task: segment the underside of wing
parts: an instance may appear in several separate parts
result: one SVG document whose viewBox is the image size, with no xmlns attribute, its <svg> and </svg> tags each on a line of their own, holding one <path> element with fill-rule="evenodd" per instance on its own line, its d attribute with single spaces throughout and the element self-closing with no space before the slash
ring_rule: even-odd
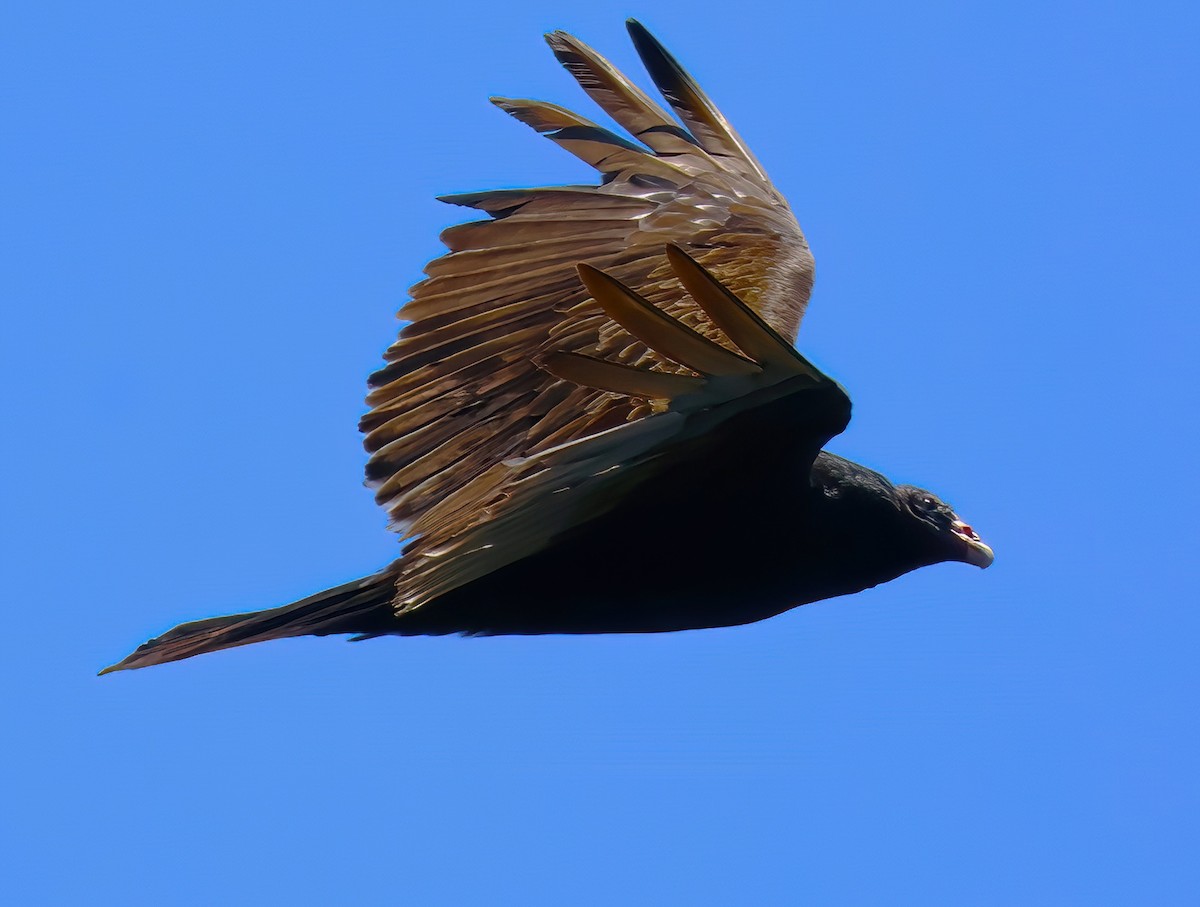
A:
<svg viewBox="0 0 1200 907">
<path fill-rule="evenodd" d="M 678 120 L 586 45 L 563 32 L 546 36 L 554 53 L 594 101 L 629 134 L 621 136 L 561 107 L 534 100 L 494 98 L 495 104 L 598 170 L 600 184 L 489 191 L 446 197 L 446 201 L 480 210 L 488 218 L 450 228 L 442 234 L 449 253 L 431 262 L 399 315 L 409 322 L 370 381 L 369 412 L 360 422 L 368 452 L 367 480 L 396 530 L 411 540 L 404 562 L 433 560 L 494 517 L 532 478 L 515 476 L 511 465 L 618 428 L 627 440 L 700 374 L 696 367 L 720 355 L 756 362 L 756 353 L 735 354 L 739 342 L 686 291 L 664 250 L 676 243 L 742 301 L 758 322 L 787 344 L 794 338 L 811 290 L 813 268 L 808 246 L 790 210 L 740 138 L 696 83 L 642 26 L 629 23 L 635 47 Z M 637 294 L 665 318 L 692 330 L 708 347 L 685 341 L 686 351 L 660 349 L 665 337 L 650 324 L 633 328 L 600 305 L 593 282 L 576 274 L 576 265 L 588 264 Z"/>
</svg>

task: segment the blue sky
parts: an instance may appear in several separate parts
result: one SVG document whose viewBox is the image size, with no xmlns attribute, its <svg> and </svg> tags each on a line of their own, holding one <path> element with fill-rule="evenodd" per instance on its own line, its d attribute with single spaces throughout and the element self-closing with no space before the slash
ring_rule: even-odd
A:
<svg viewBox="0 0 1200 907">
<path fill-rule="evenodd" d="M 8 432 L 1 448 L 8 625 L 4 636 L 7 887 L 21 904 L 472 904 L 1137 904 L 1189 902 L 1200 888 L 1195 555 L 1200 120 L 1194 3 L 769 3 L 737 6 L 649 1 L 623 7 L 536 2 L 504 4 L 24 4 L 3 28 L 3 402 Z M 394 312 L 457 212 L 432 200 L 437 192 L 588 179 L 582 165 L 489 106 L 488 94 L 530 95 L 589 108 L 539 39 L 550 28 L 570 29 L 640 77 L 622 22 L 637 14 L 700 78 L 790 198 L 818 259 L 817 287 L 799 345 L 852 392 L 856 419 L 832 449 L 946 496 L 998 552 L 991 571 L 944 564 L 850 599 L 819 603 L 748 628 L 650 637 L 287 641 L 97 680 L 93 672 L 177 621 L 284 602 L 377 569 L 397 550 L 360 479 L 364 459 L 355 430 L 367 376 L 395 331 Z"/>
</svg>

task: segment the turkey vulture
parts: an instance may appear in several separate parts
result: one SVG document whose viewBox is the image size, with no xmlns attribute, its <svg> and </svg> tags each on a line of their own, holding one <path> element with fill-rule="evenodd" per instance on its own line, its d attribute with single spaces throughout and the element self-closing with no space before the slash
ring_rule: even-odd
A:
<svg viewBox="0 0 1200 907">
<path fill-rule="evenodd" d="M 109 671 L 148 666 L 243 644 L 302 635 L 530 634 L 648 632 L 729 626 L 760 620 L 799 605 L 868 588 L 923 566 L 951 560 L 988 567 L 993 551 L 938 497 L 821 450 L 848 423 L 851 403 L 843 390 L 792 347 L 813 282 L 813 258 L 793 214 L 742 140 L 691 77 L 642 25 L 627 23 L 639 56 L 678 120 L 580 40 L 560 31 L 546 36 L 553 53 L 591 97 L 632 139 L 607 130 L 562 107 L 536 100 L 495 98 L 493 103 L 600 171 L 600 184 L 489 191 L 443 198 L 487 215 L 442 233 L 448 252 L 430 263 L 400 315 L 408 322 L 370 380 L 369 411 L 360 422 L 369 456 L 366 481 L 406 544 L 398 560 L 376 573 L 283 607 L 186 623 L 145 644 Z"/>
</svg>

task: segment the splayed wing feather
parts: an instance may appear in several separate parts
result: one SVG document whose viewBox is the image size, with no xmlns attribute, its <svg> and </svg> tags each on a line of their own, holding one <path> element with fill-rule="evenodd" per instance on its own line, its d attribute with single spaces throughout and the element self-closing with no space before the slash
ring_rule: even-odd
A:
<svg viewBox="0 0 1200 907">
<path fill-rule="evenodd" d="M 769 184 L 765 171 L 740 137 L 695 81 L 669 52 L 640 24 L 631 21 L 629 31 L 639 55 L 655 83 L 702 147 L 729 160 L 732 167 L 762 181 L 765 185 Z"/>
<path fill-rule="evenodd" d="M 623 284 L 599 270 L 581 263 L 578 267 L 580 278 L 592 296 L 610 318 L 633 336 L 664 357 L 701 374 L 719 374 L 724 373 L 753 374 L 760 370 L 755 364 L 736 355 L 675 319 L 668 316 Z"/>
<path fill-rule="evenodd" d="M 699 146 L 696 140 L 640 89 L 626 78 L 605 59 L 583 42 L 564 32 L 558 31 L 547 35 L 547 41 L 559 61 L 598 105 L 633 136 L 660 156 L 673 158 L 673 162 L 687 168 L 713 168 L 714 162 Z M 676 155 L 700 158 L 694 163 L 674 159 Z"/>
<path fill-rule="evenodd" d="M 638 397 L 654 400 L 670 400 L 685 393 L 695 393 L 703 390 L 704 382 L 702 378 L 646 370 L 570 352 L 558 352 L 543 358 L 541 365 L 545 370 L 556 377 L 580 386 L 603 390 L 620 395 Z"/>
</svg>

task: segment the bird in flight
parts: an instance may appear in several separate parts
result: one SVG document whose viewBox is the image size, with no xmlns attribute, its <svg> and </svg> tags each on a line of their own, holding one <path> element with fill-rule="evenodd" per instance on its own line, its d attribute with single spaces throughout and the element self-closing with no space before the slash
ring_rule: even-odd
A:
<svg viewBox="0 0 1200 907">
<path fill-rule="evenodd" d="M 792 347 L 814 283 L 812 255 L 792 212 L 743 141 L 687 72 L 643 26 L 630 19 L 629 36 L 674 117 L 585 43 L 561 31 L 546 36 L 552 51 L 592 100 L 629 134 L 623 137 L 557 105 L 528 99 L 492 98 L 496 105 L 599 171 L 599 184 L 497 190 L 443 197 L 486 216 L 443 232 L 447 253 L 429 263 L 400 315 L 407 323 L 370 380 L 369 411 L 360 421 L 368 453 L 366 479 L 405 544 L 400 557 L 382 571 L 285 606 L 185 623 L 150 641 L 104 672 L 143 667 L 255 642 L 306 635 L 557 634 L 655 632 L 730 626 L 761 620 L 802 604 L 864 590 L 921 567 L 952 560 L 987 568 L 994 556 L 971 527 L 935 496 L 821 449 L 848 424 L 851 403 L 844 391 Z"/>
</svg>

